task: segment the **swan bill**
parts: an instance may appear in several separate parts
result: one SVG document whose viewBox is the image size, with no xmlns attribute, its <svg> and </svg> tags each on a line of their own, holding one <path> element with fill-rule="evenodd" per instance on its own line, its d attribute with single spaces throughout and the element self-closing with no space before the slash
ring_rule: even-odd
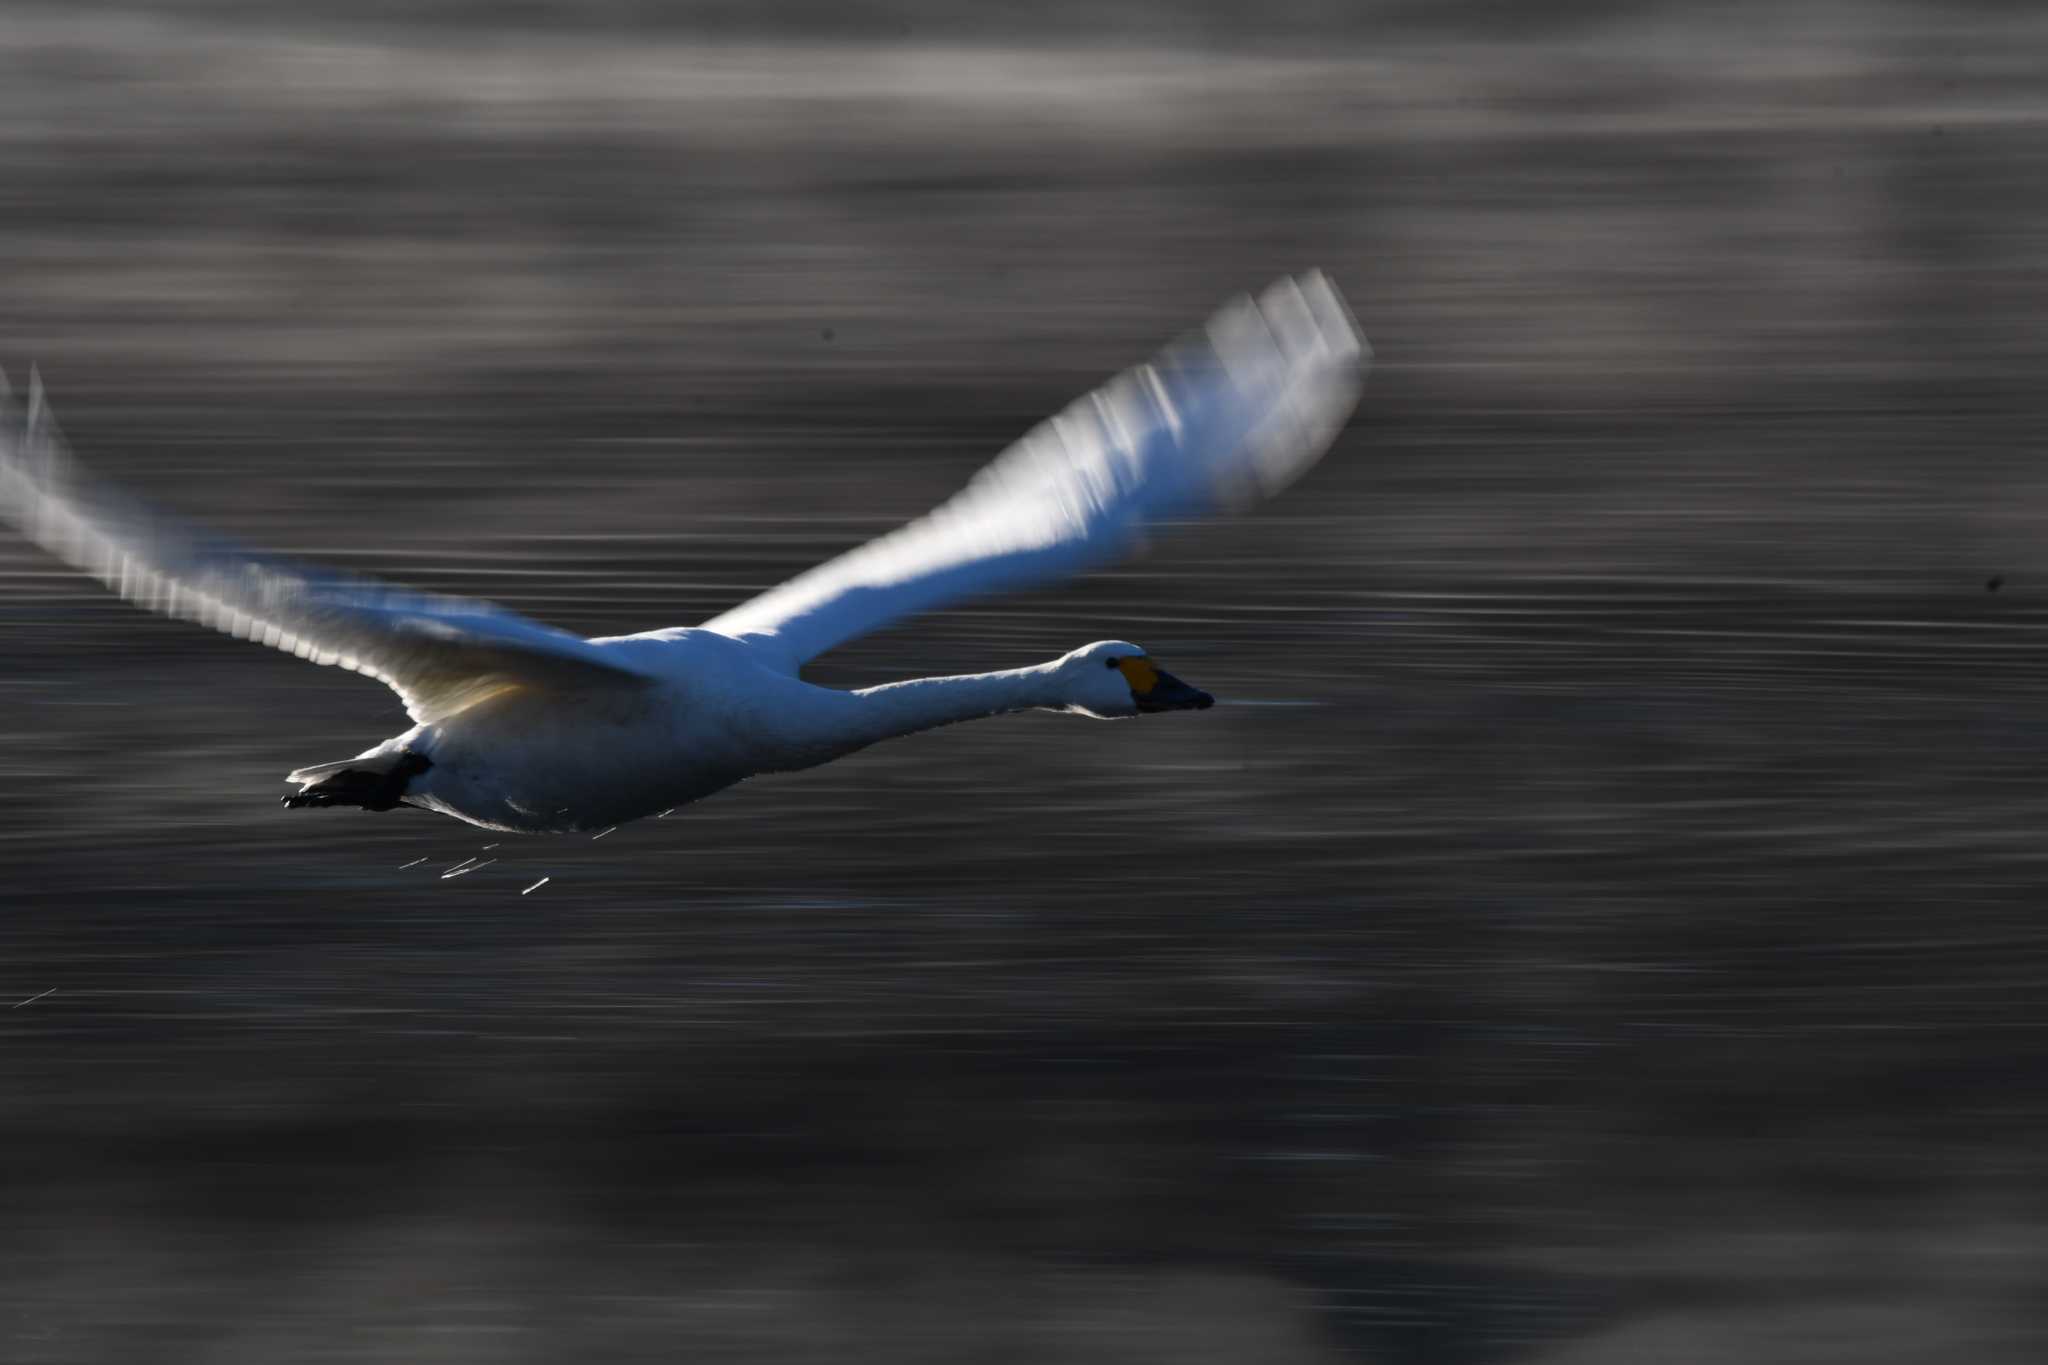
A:
<svg viewBox="0 0 2048 1365">
<path fill-rule="evenodd" d="M 1148 657 L 1135 656 L 1116 660 L 1114 665 L 1123 673 L 1139 712 L 1146 713 L 1191 709 L 1202 710 L 1214 706 L 1213 696 L 1156 667 Z"/>
</svg>

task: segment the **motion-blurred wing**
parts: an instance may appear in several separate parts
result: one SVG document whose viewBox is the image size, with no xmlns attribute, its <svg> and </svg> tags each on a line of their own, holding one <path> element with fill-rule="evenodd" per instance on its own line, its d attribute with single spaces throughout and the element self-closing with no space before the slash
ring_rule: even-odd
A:
<svg viewBox="0 0 2048 1365">
<path fill-rule="evenodd" d="M 600 647 L 481 602 L 409 593 L 369 581 L 252 554 L 205 536 L 88 477 L 70 455 L 33 381 L 25 420 L 0 379 L 0 513 L 47 550 L 141 606 L 376 678 L 396 690 L 413 719 L 423 723 L 447 717 L 489 696 L 520 686 L 645 686 L 647 677 L 616 664 Z"/>
<path fill-rule="evenodd" d="M 826 563 L 707 623 L 710 629 L 759 643 L 788 668 L 903 617 L 968 598 L 1055 580 L 1110 562 L 1137 548 L 1148 525 L 1242 506 L 1280 491 L 1319 459 L 1354 406 L 1372 353 L 1340 296 L 1321 273 L 1311 273 L 1225 307 L 1204 328 L 1042 423 L 983 470 L 955 497 L 921 519 Z"/>
</svg>

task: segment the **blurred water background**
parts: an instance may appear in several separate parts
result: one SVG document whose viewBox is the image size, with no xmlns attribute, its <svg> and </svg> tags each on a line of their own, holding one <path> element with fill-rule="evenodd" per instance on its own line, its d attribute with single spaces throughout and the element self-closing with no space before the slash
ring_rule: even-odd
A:
<svg viewBox="0 0 2048 1365">
<path fill-rule="evenodd" d="M 1346 289 L 1381 357 L 1358 420 L 1307 482 L 1253 519 L 1166 538 L 1150 558 L 1056 591 L 954 610 L 844 649 L 816 674 L 841 683 L 1015 665 L 1120 635 L 1231 705 L 1129 726 L 1016 716 L 910 739 L 591 840 L 513 840 L 419 814 L 283 813 L 281 776 L 405 727 L 375 684 L 134 612 L 6 534 L 0 552 L 0 1360 L 27 1362 L 1093 1361 L 1427 1363 L 2038 1361 L 2048 1352 L 2044 1030 L 2048 470 L 2040 462 L 2048 269 L 2048 20 L 2030 5 L 995 4 L 868 0 L 760 15 L 744 4 L 8 4 L 0 13 L 0 362 L 40 363 L 75 447 L 101 470 L 252 543 L 517 608 L 590 634 L 693 622 L 932 505 L 1029 424 L 1241 290 L 1319 264 Z"/>
</svg>

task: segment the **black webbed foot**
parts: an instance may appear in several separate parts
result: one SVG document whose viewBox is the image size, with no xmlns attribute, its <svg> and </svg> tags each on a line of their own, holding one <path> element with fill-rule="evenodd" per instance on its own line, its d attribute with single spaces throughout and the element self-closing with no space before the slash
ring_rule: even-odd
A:
<svg viewBox="0 0 2048 1365">
<path fill-rule="evenodd" d="M 432 768 L 431 761 L 420 755 L 408 751 L 386 772 L 346 769 L 328 775 L 295 793 L 280 798 L 281 804 L 290 809 L 344 806 L 376 811 L 390 810 L 401 806 L 418 809 L 402 799 L 410 779 Z"/>
</svg>

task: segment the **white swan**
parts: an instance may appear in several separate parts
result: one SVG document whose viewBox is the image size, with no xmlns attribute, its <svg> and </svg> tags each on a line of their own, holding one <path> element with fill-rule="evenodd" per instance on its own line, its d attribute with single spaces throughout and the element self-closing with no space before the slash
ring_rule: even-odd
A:
<svg viewBox="0 0 2048 1365">
<path fill-rule="evenodd" d="M 249 553 L 210 538 L 88 479 L 69 456 L 33 378 L 24 421 L 0 423 L 0 508 L 40 545 L 140 605 L 378 678 L 397 692 L 416 726 L 352 759 L 296 770 L 287 806 L 426 807 L 493 830 L 543 832 L 606 828 L 697 799 L 754 774 L 812 767 L 890 737 L 997 713 L 1039 708 L 1103 718 L 1210 706 L 1211 697 L 1161 671 L 1136 644 L 1100 641 L 1035 667 L 839 691 L 802 682 L 800 665 L 828 649 L 914 612 L 1075 573 L 1131 551 L 1149 525 L 1236 506 L 1277 491 L 1317 461 L 1355 404 L 1371 352 L 1332 285 L 1312 273 L 1224 307 L 1205 327 L 1035 428 L 936 511 L 699 626 L 585 640 L 476 601 L 422 595 Z"/>
</svg>

